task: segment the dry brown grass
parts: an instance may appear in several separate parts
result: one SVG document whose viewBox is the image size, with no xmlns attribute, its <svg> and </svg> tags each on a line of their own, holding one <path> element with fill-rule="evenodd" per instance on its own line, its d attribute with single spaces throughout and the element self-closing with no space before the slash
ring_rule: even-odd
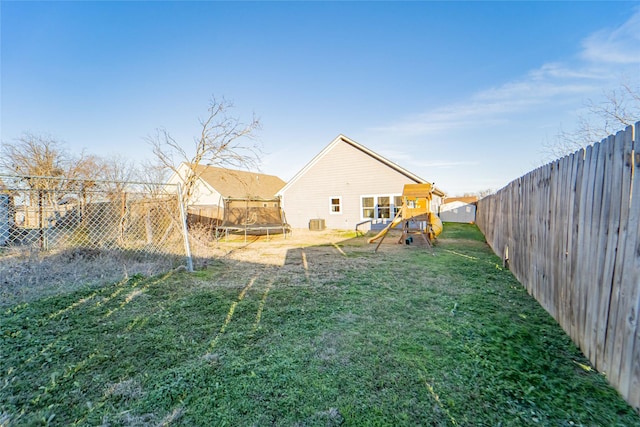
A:
<svg viewBox="0 0 640 427">
<path fill-rule="evenodd" d="M 205 244 L 200 241 L 192 244 L 194 256 L 198 258 L 207 258 L 211 257 L 277 266 L 284 266 L 288 263 L 287 256 L 291 257 L 291 252 L 305 253 L 312 253 L 317 255 L 321 253 L 331 254 L 332 262 L 335 262 L 335 255 L 347 256 L 341 247 L 348 245 L 350 253 L 356 253 L 360 252 L 373 253 L 375 245 L 366 243 L 369 236 L 356 236 L 355 232 L 334 230 L 314 231 L 302 229 L 297 229 L 285 237 L 281 234 L 273 235 L 268 239 L 264 236 L 248 236 L 245 242 L 244 235 L 230 235 L 227 240 L 223 239 Z M 404 250 L 404 245 L 397 245 L 400 231 L 392 230 L 381 245 L 380 253 L 392 251 Z M 424 247 L 424 243 L 417 238 L 412 246 Z"/>
<path fill-rule="evenodd" d="M 195 269 L 203 268 L 217 260 L 222 260 L 236 274 L 235 267 L 250 263 L 258 268 L 278 267 L 278 276 L 288 276 L 293 284 L 318 279 L 326 282 L 332 280 L 344 270 L 361 268 L 364 261 L 359 255 L 373 254 L 374 245 L 367 244 L 367 238 L 351 232 L 330 230 L 316 231 L 298 229 L 287 235 L 253 236 L 231 235 L 218 241 L 197 233 L 190 237 Z M 0 307 L 9 306 L 31 301 L 38 298 L 72 292 L 82 288 L 98 286 L 119 281 L 135 275 L 152 276 L 174 268 L 184 262 L 184 259 L 149 255 L 140 252 L 128 253 L 79 248 L 60 251 L 43 252 L 36 249 L 10 249 L 0 254 Z M 394 231 L 389 234 L 380 249 L 381 253 L 409 249 L 397 244 L 399 234 Z M 341 249 L 345 244 L 349 247 L 348 254 Z M 224 286 L 224 277 L 220 277 L 220 286 Z M 417 241 L 412 247 L 425 245 Z M 340 261 L 337 269 L 336 258 Z"/>
<path fill-rule="evenodd" d="M 175 267 L 177 261 L 171 257 L 164 257 L 139 253 L 128 253 L 117 251 L 103 251 L 96 249 L 72 249 L 61 251 L 42 252 L 38 250 L 22 249 L 9 249 L 0 255 L 0 307 L 9 306 L 31 301 L 35 299 L 74 291 L 83 288 L 116 282 L 135 275 L 151 276 Z"/>
</svg>

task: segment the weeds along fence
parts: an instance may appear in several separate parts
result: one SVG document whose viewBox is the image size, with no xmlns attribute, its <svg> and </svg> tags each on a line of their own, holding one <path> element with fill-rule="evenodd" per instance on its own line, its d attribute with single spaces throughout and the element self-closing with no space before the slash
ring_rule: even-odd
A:
<svg viewBox="0 0 640 427">
<path fill-rule="evenodd" d="M 21 250 L 55 253 L 67 250 L 83 251 L 94 255 L 98 252 L 121 251 L 140 257 L 170 258 L 179 259 L 189 267 L 190 257 L 186 229 L 184 210 L 180 203 L 179 188 L 172 186 L 127 182 L 78 180 L 44 177 L 0 175 L 0 260 Z"/>
<path fill-rule="evenodd" d="M 638 325 L 640 300 L 640 122 L 589 147 L 539 168 L 515 180 L 495 194 L 482 199 L 478 204 L 477 223 L 494 252 L 504 257 L 514 275 L 539 302 L 559 323 L 599 371 L 605 373 L 609 381 L 636 410 L 640 410 L 640 329 Z"/>
</svg>

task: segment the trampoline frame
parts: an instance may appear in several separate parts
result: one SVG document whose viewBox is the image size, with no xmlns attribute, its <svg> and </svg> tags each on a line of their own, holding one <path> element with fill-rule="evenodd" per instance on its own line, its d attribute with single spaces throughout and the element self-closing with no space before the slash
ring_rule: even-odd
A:
<svg viewBox="0 0 640 427">
<path fill-rule="evenodd" d="M 247 242 L 247 236 L 253 232 L 266 232 L 268 242 L 270 238 L 270 231 L 278 230 L 278 232 L 272 234 L 283 234 L 284 238 L 287 239 L 287 233 L 291 233 L 291 227 L 286 222 L 286 217 L 284 211 L 281 207 L 281 198 L 271 198 L 267 199 L 258 197 L 239 198 L 235 197 L 228 197 L 224 199 L 224 216 L 222 224 L 216 228 L 223 232 L 226 242 L 228 239 L 228 235 L 235 232 L 244 233 L 244 241 Z M 245 224 L 234 224 L 229 222 L 229 215 L 231 210 L 230 205 L 239 202 L 245 202 L 245 218 L 248 218 L 249 209 L 260 209 L 260 207 L 250 206 L 250 203 L 277 203 L 277 208 L 279 212 L 280 223 L 256 223 L 250 224 L 245 220 Z"/>
</svg>

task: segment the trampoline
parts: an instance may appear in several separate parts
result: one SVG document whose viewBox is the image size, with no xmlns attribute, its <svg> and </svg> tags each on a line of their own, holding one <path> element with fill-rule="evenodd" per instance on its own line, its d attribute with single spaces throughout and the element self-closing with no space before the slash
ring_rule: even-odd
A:
<svg viewBox="0 0 640 427">
<path fill-rule="evenodd" d="M 258 198 L 224 198 L 224 214 L 222 223 L 218 228 L 220 238 L 224 235 L 226 241 L 229 233 L 236 234 L 244 234 L 245 242 L 248 235 L 266 235 L 268 240 L 272 234 L 283 234 L 285 238 L 291 232 L 291 228 L 286 222 L 286 218 L 284 212 L 281 207 L 279 198 L 268 199 Z"/>
</svg>

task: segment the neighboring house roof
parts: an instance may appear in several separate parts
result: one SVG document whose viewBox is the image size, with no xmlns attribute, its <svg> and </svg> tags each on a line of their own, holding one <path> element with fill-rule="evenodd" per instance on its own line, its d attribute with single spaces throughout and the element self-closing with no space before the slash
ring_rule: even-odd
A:
<svg viewBox="0 0 640 427">
<path fill-rule="evenodd" d="M 276 176 L 247 171 L 235 170 L 205 165 L 198 165 L 195 171 L 199 178 L 214 189 L 224 197 L 241 198 L 251 197 L 268 199 L 273 198 L 276 194 L 286 183 Z"/>
<path fill-rule="evenodd" d="M 462 197 L 447 197 L 444 201 L 444 203 L 461 202 L 464 204 L 473 204 L 478 202 L 478 197 L 476 196 L 466 196 Z"/>
<path fill-rule="evenodd" d="M 282 188 L 278 192 L 279 196 L 283 193 L 299 179 L 306 174 L 309 169 L 310 169 L 328 153 L 339 144 L 344 143 L 348 144 L 377 160 L 383 164 L 412 180 L 418 183 L 426 183 L 429 182 L 389 160 L 351 139 L 341 134 L 340 134 L 305 166 Z M 434 188 L 434 194 L 442 197 L 445 195 L 442 191 L 435 187 Z"/>
</svg>

